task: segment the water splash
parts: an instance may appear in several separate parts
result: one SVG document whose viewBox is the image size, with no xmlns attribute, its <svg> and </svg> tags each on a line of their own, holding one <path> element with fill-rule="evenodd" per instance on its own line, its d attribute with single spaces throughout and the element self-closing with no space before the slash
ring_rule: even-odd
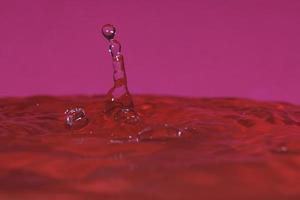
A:
<svg viewBox="0 0 300 200">
<path fill-rule="evenodd" d="M 65 124 L 66 124 L 68 128 L 75 129 L 80 129 L 84 127 L 88 124 L 89 121 L 86 114 L 85 110 L 82 108 L 72 108 L 74 109 L 69 109 L 65 111 Z"/>
<path fill-rule="evenodd" d="M 116 29 L 112 24 L 107 24 L 102 27 L 102 33 L 105 38 L 109 41 L 109 52 L 112 57 L 114 86 L 109 90 L 106 96 L 104 112 L 108 115 L 111 115 L 117 121 L 121 121 L 127 123 L 137 123 L 140 119 L 139 115 L 134 109 L 134 105 L 131 94 L 128 89 L 126 72 L 125 71 L 124 60 L 123 56 L 121 52 L 121 45 L 119 41 L 114 38 L 116 34 Z"/>
</svg>

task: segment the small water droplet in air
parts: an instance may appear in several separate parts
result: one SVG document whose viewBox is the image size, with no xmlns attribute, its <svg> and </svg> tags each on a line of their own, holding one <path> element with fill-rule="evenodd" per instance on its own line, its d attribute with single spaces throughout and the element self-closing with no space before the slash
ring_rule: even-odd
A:
<svg viewBox="0 0 300 200">
<path fill-rule="evenodd" d="M 113 25 L 109 24 L 106 24 L 102 26 L 102 33 L 105 38 L 109 40 L 113 39 L 116 33 L 116 29 Z"/>
<path fill-rule="evenodd" d="M 86 113 L 83 108 L 72 108 L 74 109 L 69 109 L 65 111 L 65 122 L 68 127 L 72 129 L 80 129 L 87 125 L 89 121 L 86 115 Z"/>
</svg>

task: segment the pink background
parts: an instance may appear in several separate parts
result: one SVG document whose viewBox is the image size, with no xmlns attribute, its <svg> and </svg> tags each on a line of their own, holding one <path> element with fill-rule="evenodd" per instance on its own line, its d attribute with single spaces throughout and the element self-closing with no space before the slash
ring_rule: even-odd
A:
<svg viewBox="0 0 300 200">
<path fill-rule="evenodd" d="M 0 96 L 16 96 L 42 94 L 66 95 L 73 94 L 104 94 L 112 84 L 111 62 L 107 50 L 108 43 L 99 33 L 98 26 L 107 23 L 116 24 L 118 31 L 117 37 L 123 45 L 130 90 L 135 93 L 185 95 L 192 96 L 233 96 L 272 100 L 281 100 L 300 103 L 299 83 L 300 85 L 300 0 L 204 0 L 151 0 L 26 0 L 0 0 Z"/>
</svg>

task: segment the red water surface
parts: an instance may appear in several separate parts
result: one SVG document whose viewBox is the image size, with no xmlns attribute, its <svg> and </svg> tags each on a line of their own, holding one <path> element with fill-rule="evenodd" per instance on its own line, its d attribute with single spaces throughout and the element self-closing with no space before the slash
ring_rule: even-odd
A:
<svg viewBox="0 0 300 200">
<path fill-rule="evenodd" d="M 300 199 L 300 106 L 285 103 L 269 102 L 260 102 L 246 99 L 224 98 L 185 98 L 153 96 L 134 96 L 136 110 L 141 117 L 141 121 L 135 124 L 123 123 L 103 114 L 104 97 L 100 96 L 46 97 L 39 96 L 24 98 L 6 98 L 0 100 L 0 199 L 64 199 L 68 200 L 95 199 L 128 199 L 132 200 L 149 199 L 161 200 L 202 199 L 273 199 Z M 68 128 L 65 124 L 64 111 L 74 107 L 80 107 L 85 109 L 90 123 L 81 128 Z"/>
</svg>

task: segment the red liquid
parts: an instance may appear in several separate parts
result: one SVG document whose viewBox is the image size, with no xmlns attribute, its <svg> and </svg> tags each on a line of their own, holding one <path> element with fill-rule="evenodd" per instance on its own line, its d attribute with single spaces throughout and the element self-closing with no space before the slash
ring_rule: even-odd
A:
<svg viewBox="0 0 300 200">
<path fill-rule="evenodd" d="M 196 99 L 144 96 L 134 97 L 136 108 L 144 121 L 139 125 L 118 124 L 103 114 L 103 97 L 48 97 L 8 98 L 0 100 L 0 200 L 13 199 L 122 199 L 136 200 L 147 199 L 163 200 L 196 199 L 300 199 L 300 107 L 292 104 L 260 102 L 242 99 Z M 79 106 L 85 108 L 90 124 L 79 130 L 69 130 L 64 123 L 64 110 Z"/>
</svg>

